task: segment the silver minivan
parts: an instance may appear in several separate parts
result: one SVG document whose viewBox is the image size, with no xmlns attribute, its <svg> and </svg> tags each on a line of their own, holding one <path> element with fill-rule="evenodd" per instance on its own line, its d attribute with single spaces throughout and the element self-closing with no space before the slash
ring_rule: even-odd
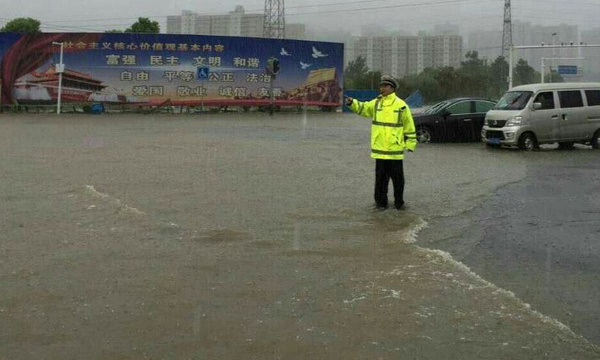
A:
<svg viewBox="0 0 600 360">
<path fill-rule="evenodd" d="M 570 148 L 576 143 L 591 145 L 594 149 L 598 149 L 600 145 L 600 83 L 548 83 L 544 84 L 532 84 L 513 87 L 502 97 L 493 109 L 487 112 L 481 134 L 483 142 L 491 146 L 517 146 L 521 149 L 530 151 L 545 143 L 558 143 L 560 148 Z"/>
</svg>

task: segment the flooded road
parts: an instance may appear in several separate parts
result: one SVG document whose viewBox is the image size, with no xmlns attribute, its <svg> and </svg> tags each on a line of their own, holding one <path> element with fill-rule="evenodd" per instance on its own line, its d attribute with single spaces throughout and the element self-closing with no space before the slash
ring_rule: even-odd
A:
<svg viewBox="0 0 600 360">
<path fill-rule="evenodd" d="M 600 357 L 598 348 L 552 317 L 531 307 L 484 275 L 480 277 L 439 248 L 452 252 L 453 248 L 432 247 L 440 234 L 461 236 L 467 227 L 445 227 L 444 219 L 473 219 L 473 212 L 509 184 L 519 184 L 529 175 L 534 155 L 511 151 L 491 151 L 476 144 L 442 144 L 421 146 L 405 160 L 406 211 L 373 211 L 374 162 L 369 156 L 369 122 L 352 115 L 311 113 L 268 116 L 261 114 L 226 114 L 195 116 L 151 115 L 63 116 L 1 115 L 0 120 L 0 149 L 2 153 L 0 267 L 0 359 L 71 358 L 106 359 L 191 359 L 338 358 L 591 359 Z"/>
<path fill-rule="evenodd" d="M 512 290 L 522 299 L 544 313 L 557 319 L 595 343 L 600 345 L 600 245 L 600 195 L 597 190 L 600 179 L 600 154 L 583 146 L 565 151 L 548 146 L 543 151 L 521 155 L 530 161 L 525 179 L 518 183 L 507 185 L 472 211 L 459 217 L 438 218 L 432 221 L 431 229 L 440 228 L 443 232 L 426 231 L 422 232 L 422 245 L 451 252 L 455 258 L 466 264 L 479 275 L 503 288 Z"/>
</svg>

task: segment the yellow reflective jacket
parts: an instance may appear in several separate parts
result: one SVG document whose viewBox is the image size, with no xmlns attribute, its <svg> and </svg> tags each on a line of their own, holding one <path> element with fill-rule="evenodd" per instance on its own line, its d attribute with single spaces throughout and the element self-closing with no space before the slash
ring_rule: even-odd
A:
<svg viewBox="0 0 600 360">
<path fill-rule="evenodd" d="M 372 119 L 371 136 L 371 157 L 378 159 L 387 159 L 400 160 L 404 158 L 404 150 L 414 151 L 417 145 L 415 125 L 410 109 L 404 101 L 393 93 L 386 96 L 380 96 L 368 102 L 361 102 L 355 99 L 350 106 L 350 109 L 357 114 Z"/>
</svg>

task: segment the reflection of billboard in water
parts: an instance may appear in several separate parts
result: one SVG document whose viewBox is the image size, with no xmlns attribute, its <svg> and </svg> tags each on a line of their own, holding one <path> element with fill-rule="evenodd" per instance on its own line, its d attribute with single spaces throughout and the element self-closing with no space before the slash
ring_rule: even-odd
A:
<svg viewBox="0 0 600 360">
<path fill-rule="evenodd" d="M 64 71 L 62 75 L 62 99 L 66 102 L 87 102 L 126 103 L 153 106 L 167 103 L 175 105 L 263 105 L 269 102 L 271 80 L 275 103 L 282 106 L 291 105 L 337 106 L 341 105 L 341 90 L 343 66 L 343 45 L 336 43 L 290 40 L 213 36 L 188 35 L 93 33 L 50 33 L 26 34 L 0 33 L 0 78 L 2 82 L 2 104 L 17 103 L 54 103 L 58 95 L 59 74 L 55 72 L 55 65 L 60 62 L 60 47 L 52 43 L 64 43 Z M 266 60 L 274 56 L 280 60 L 280 73 L 273 79 L 265 72 Z"/>
</svg>

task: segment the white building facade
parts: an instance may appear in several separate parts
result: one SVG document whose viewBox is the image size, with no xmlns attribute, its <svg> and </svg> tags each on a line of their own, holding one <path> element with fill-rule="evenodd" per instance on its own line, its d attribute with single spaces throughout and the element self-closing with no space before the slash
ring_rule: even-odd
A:
<svg viewBox="0 0 600 360">
<path fill-rule="evenodd" d="M 237 5 L 235 10 L 227 14 L 217 15 L 203 15 L 187 10 L 183 11 L 181 15 L 167 16 L 167 34 L 184 34 L 207 35 L 235 36 L 252 37 L 263 37 L 263 30 L 264 18 L 263 14 L 246 14 L 243 6 Z M 305 39 L 305 26 L 302 24 L 286 24 L 285 34 L 285 38 L 290 39 Z"/>
<path fill-rule="evenodd" d="M 426 68 L 459 67 L 462 59 L 462 37 L 457 35 L 451 35 L 429 36 L 421 35 L 419 36 L 393 36 L 371 37 L 357 37 L 345 44 L 345 61 L 346 65 L 360 56 L 364 58 L 369 69 L 373 71 L 378 71 L 399 78 L 409 75 L 415 75 L 421 72 Z"/>
</svg>

